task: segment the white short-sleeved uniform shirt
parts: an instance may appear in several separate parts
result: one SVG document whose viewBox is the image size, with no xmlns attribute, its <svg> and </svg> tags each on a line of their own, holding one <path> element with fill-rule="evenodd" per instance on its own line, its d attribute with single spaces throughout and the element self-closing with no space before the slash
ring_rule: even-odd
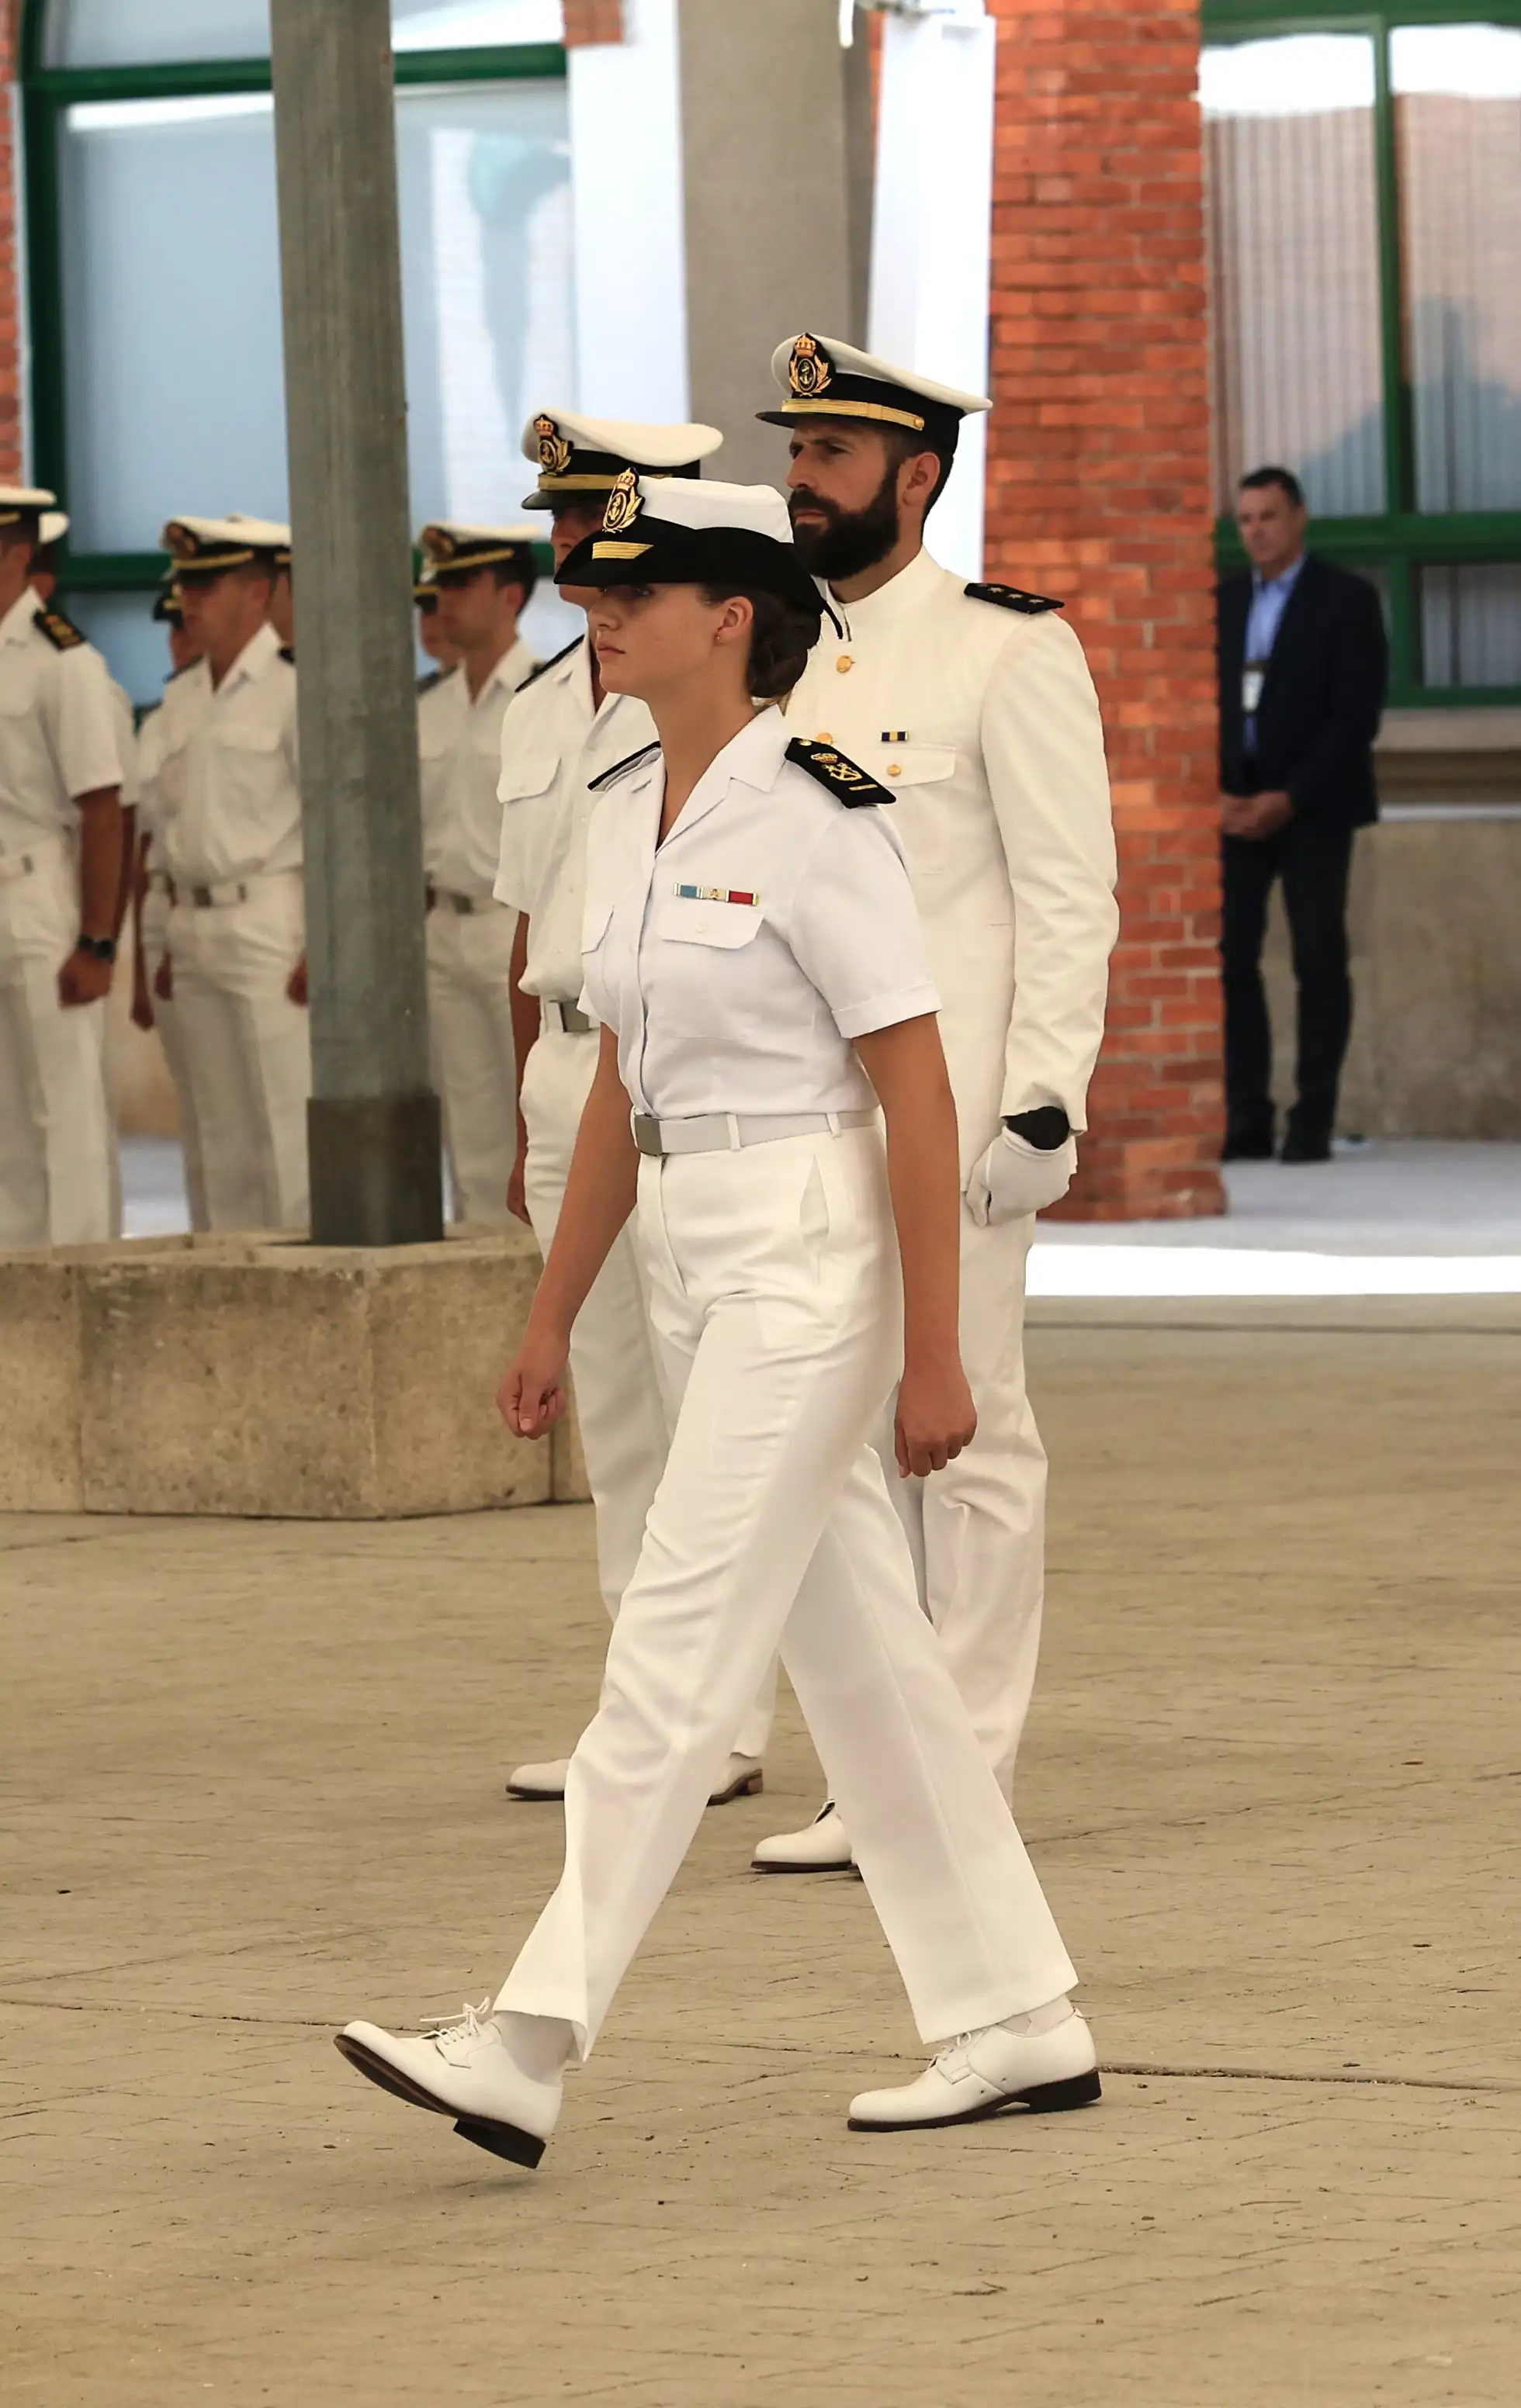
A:
<svg viewBox="0 0 1521 2408">
<path fill-rule="evenodd" d="M 188 724 L 210 692 L 209 671 L 204 658 L 168 677 L 162 700 L 146 714 L 137 734 L 138 827 L 150 840 L 150 858 L 154 867 L 165 867 L 164 828 L 169 807 L 163 773 L 166 759 L 181 738 L 176 729 Z"/>
<path fill-rule="evenodd" d="M 538 658 L 521 638 L 509 648 L 472 699 L 464 666 L 456 666 L 419 696 L 418 710 L 423 863 L 427 882 L 438 890 L 489 900 L 497 873 L 501 813 L 497 798 L 501 764 L 501 736 L 504 715 L 514 694 L 533 673 Z"/>
<path fill-rule="evenodd" d="M 122 766 L 121 797 L 123 807 L 136 808 L 140 799 L 140 776 L 137 738 L 132 703 L 124 689 L 116 681 L 110 681 L 119 751 Z"/>
<path fill-rule="evenodd" d="M 779 1115 L 850 1111 L 876 1102 L 851 1039 L 938 1010 L 902 851 L 883 809 L 846 806 L 786 755 L 790 732 L 776 708 L 766 709 L 724 749 L 698 782 L 665 843 L 657 845 L 666 775 L 657 751 L 600 795 L 589 839 L 583 1005 L 617 1035 L 621 1074 L 636 1111 L 669 1120 L 716 1113 Z"/>
<path fill-rule="evenodd" d="M 217 687 L 192 670 L 180 683 L 185 690 L 163 733 L 164 752 L 158 774 L 161 833 L 167 865 L 177 880 L 194 885 L 300 868 L 303 856 L 297 741 L 295 670 L 267 624 L 252 638 Z"/>
<path fill-rule="evenodd" d="M 117 710 L 111 681 L 100 653 L 82 638 L 60 645 L 43 630 L 44 608 L 29 587 L 0 621 L 0 854 L 22 851 L 43 837 L 72 836 L 79 824 L 75 797 L 122 785 L 123 775 Z"/>
</svg>

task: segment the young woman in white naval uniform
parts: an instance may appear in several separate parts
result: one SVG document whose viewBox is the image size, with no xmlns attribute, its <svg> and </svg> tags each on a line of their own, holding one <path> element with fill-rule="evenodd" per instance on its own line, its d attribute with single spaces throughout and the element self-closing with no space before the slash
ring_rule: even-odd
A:
<svg viewBox="0 0 1521 2408">
<path fill-rule="evenodd" d="M 570 1326 L 617 1233 L 633 1212 L 675 1430 L 639 1563 L 613 1629 L 601 1703 L 568 1766 L 564 1874 L 495 2001 L 413 2039 L 351 2023 L 337 2044 L 367 2077 L 514 2162 L 536 2165 L 559 2113 L 565 2064 L 588 2055 L 622 1976 L 682 1862 L 739 1721 L 778 1645 L 854 1833 L 858 1861 L 926 2042 L 958 2034 L 915 2083 L 853 2101 L 858 2129 L 957 2122 L 1015 2104 L 1063 2109 L 1098 2097 L 1094 2043 L 1068 1997 L 1076 1976 L 930 1626 L 919 1612 L 908 1544 L 867 1436 L 899 1375 L 896 1453 L 904 1476 L 944 1466 L 976 1424 L 956 1340 L 958 1182 L 954 1114 L 908 877 L 874 782 L 831 748 L 792 740 L 780 713 L 750 699 L 787 690 L 821 609 L 793 547 L 784 505 L 772 490 L 634 478 L 614 487 L 602 533 L 569 556 L 562 580 L 604 590 L 589 614 L 603 681 L 649 701 L 661 743 L 604 777 L 585 916 L 585 998 L 604 1031 L 564 1206 L 521 1352 L 502 1383 L 503 1412 L 521 1435 L 543 1435 L 563 1410 Z"/>
</svg>

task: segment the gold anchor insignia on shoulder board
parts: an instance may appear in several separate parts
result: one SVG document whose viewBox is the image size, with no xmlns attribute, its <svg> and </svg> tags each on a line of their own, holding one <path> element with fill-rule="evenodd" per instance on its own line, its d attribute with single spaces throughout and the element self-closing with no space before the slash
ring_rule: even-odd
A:
<svg viewBox="0 0 1521 2408">
<path fill-rule="evenodd" d="M 811 397 L 824 393 L 833 381 L 833 367 L 828 356 L 811 335 L 804 333 L 794 343 L 788 369 L 791 391 L 796 397 Z"/>
<path fill-rule="evenodd" d="M 602 523 L 604 532 L 614 535 L 621 533 L 635 522 L 642 508 L 636 470 L 626 467 L 619 474 L 610 490 Z"/>
<path fill-rule="evenodd" d="M 535 418 L 534 428 L 538 442 L 538 458 L 540 468 L 549 473 L 563 473 L 568 467 L 572 454 L 572 446 L 559 432 L 555 421 L 546 413 Z"/>
</svg>

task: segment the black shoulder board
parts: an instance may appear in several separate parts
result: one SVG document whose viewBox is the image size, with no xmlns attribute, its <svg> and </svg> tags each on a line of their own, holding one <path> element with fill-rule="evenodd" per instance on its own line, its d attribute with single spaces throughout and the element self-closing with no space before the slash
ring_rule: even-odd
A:
<svg viewBox="0 0 1521 2408">
<path fill-rule="evenodd" d="M 35 624 L 55 649 L 65 652 L 85 644 L 88 640 L 83 632 L 71 622 L 65 614 L 50 607 L 40 607 L 35 614 Z"/>
<path fill-rule="evenodd" d="M 858 766 L 830 745 L 796 738 L 788 743 L 785 756 L 832 792 L 837 801 L 849 808 L 890 804 L 894 796 Z"/>
<path fill-rule="evenodd" d="M 1036 595 L 1000 583 L 973 582 L 966 584 L 965 591 L 968 597 L 1026 615 L 1035 616 L 1064 609 L 1063 601 Z"/>
<path fill-rule="evenodd" d="M 284 662 L 294 666 L 295 663 L 295 652 L 294 646 L 280 646 L 279 657 Z"/>
<path fill-rule="evenodd" d="M 579 636 L 551 658 L 538 664 L 514 691 L 518 693 L 524 691 L 547 672 L 567 657 L 586 640 L 584 636 Z"/>
<path fill-rule="evenodd" d="M 419 697 L 434 690 L 448 672 L 436 666 L 429 671 L 418 677 L 416 683 L 416 692 Z"/>
<path fill-rule="evenodd" d="M 622 780 L 625 774 L 651 759 L 660 752 L 658 738 L 615 764 L 588 782 L 587 792 L 602 792 Z"/>
</svg>

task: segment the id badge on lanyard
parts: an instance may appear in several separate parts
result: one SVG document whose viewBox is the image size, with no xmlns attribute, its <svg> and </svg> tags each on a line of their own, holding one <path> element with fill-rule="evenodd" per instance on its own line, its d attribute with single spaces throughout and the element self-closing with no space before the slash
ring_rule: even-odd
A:
<svg viewBox="0 0 1521 2408">
<path fill-rule="evenodd" d="M 1242 716 L 1249 720 L 1254 719 L 1259 709 L 1268 666 L 1267 661 L 1246 661 L 1242 670 L 1241 699 Z"/>
</svg>

